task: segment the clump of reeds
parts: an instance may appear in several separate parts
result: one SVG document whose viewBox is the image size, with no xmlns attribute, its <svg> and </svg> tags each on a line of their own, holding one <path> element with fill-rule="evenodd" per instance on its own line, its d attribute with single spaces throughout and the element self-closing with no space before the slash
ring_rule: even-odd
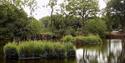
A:
<svg viewBox="0 0 125 63">
<path fill-rule="evenodd" d="M 58 42 L 46 41 L 26 41 L 17 43 L 15 42 L 6 44 L 4 47 L 4 53 L 6 58 L 11 58 L 12 55 L 20 59 L 27 58 L 65 58 L 69 56 L 67 55 L 69 51 L 74 50 L 75 52 L 74 46 L 71 44 L 66 44 Z"/>
</svg>

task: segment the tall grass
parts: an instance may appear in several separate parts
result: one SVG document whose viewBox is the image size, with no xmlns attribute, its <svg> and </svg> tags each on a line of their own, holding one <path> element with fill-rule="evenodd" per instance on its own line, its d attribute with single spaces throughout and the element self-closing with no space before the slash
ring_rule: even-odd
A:
<svg viewBox="0 0 125 63">
<path fill-rule="evenodd" d="M 76 36 L 75 39 L 76 42 L 80 40 L 81 41 L 85 43 L 92 44 L 101 44 L 102 42 L 102 40 L 99 35 L 89 35 L 85 36 Z"/>
<path fill-rule="evenodd" d="M 17 43 L 13 42 L 14 43 L 9 43 L 6 45 L 5 45 L 3 50 L 4 50 L 5 57 L 11 58 L 15 58 L 14 59 L 18 57 L 18 48 Z"/>
<path fill-rule="evenodd" d="M 88 44 L 101 44 L 102 42 L 102 40 L 99 35 L 94 35 L 90 34 L 88 35 L 84 35 L 86 36 L 82 35 L 74 37 L 70 35 L 64 36 L 62 39 L 63 42 L 67 43 L 71 42 L 69 43 L 73 43 L 76 42 L 74 43 L 80 42 Z"/>
<path fill-rule="evenodd" d="M 50 58 L 50 57 L 54 58 L 52 57 L 56 58 L 55 57 L 61 58 L 59 57 L 66 57 L 66 53 L 67 55 L 68 51 L 73 50 L 75 50 L 74 46 L 71 44 L 67 44 L 69 45 L 62 43 L 57 42 L 45 41 L 24 41 L 26 42 L 21 42 L 17 44 L 18 43 L 12 42 L 14 43 L 9 43 L 4 46 L 4 51 L 5 57 L 9 57 L 7 56 L 11 55 L 10 52 L 14 50 L 15 53 L 17 53 L 19 58 L 35 57 L 46 58 Z"/>
</svg>

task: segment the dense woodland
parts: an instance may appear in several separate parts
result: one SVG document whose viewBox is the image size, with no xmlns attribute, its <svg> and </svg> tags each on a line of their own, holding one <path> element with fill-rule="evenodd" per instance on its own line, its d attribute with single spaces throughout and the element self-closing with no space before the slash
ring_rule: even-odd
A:
<svg viewBox="0 0 125 63">
<path fill-rule="evenodd" d="M 38 20 L 36 19 L 32 16 L 29 17 L 25 11 L 24 10 L 25 7 L 29 7 L 31 11 L 31 15 L 37 6 L 37 2 L 34 0 L 0 0 L 0 40 L 3 41 L 3 40 L 8 41 L 12 41 L 20 39 L 23 37 L 27 37 L 27 36 L 44 34 L 55 35 L 61 37 L 65 36 L 66 35 L 71 35 L 73 36 L 91 34 L 97 34 L 103 38 L 105 37 L 105 34 L 114 30 L 120 31 L 124 32 L 125 30 L 125 0 L 110 0 L 106 2 L 107 6 L 105 9 L 101 10 L 99 8 L 98 4 L 98 0 L 66 0 L 59 5 L 57 4 L 57 0 L 49 0 L 49 2 L 47 6 L 51 8 L 51 14 L 50 16 L 46 16 Z M 59 6 L 60 8 L 60 10 L 56 11 L 55 6 Z M 102 12 L 100 15 L 99 12 Z"/>
</svg>

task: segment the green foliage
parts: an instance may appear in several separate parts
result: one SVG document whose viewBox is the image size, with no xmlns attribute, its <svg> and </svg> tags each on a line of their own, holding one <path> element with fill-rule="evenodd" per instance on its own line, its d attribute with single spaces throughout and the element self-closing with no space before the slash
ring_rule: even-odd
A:
<svg viewBox="0 0 125 63">
<path fill-rule="evenodd" d="M 125 6 L 125 1 L 123 0 L 110 0 L 107 5 L 106 12 L 107 12 L 106 17 L 107 15 L 107 22 L 109 25 L 107 26 L 111 26 L 108 28 L 111 28 L 113 30 L 118 30 L 123 29 L 121 30 L 125 31 L 125 20 L 124 22 L 125 18 L 124 19 L 125 15 L 125 10 L 124 12 L 125 8 L 124 4 Z"/>
<path fill-rule="evenodd" d="M 78 20 L 81 19 L 73 16 L 69 16 L 57 15 L 53 15 L 53 16 L 52 20 L 53 18 L 53 23 L 52 23 L 51 22 L 51 18 L 50 20 L 51 17 L 49 16 L 47 16 L 39 20 L 42 22 L 42 32 L 51 32 L 49 31 L 53 30 L 52 34 L 53 33 L 57 35 L 76 35 L 75 33 L 77 30 L 78 32 L 81 27 L 82 27 L 82 23 Z M 52 27 L 51 24 L 52 24 L 53 25 Z"/>
<path fill-rule="evenodd" d="M 51 21 L 50 23 L 50 17 L 48 16 L 41 19 L 42 25 L 45 27 L 42 27 L 48 29 L 48 31 L 52 29 L 53 29 L 53 30 L 52 34 L 53 32 L 54 34 L 64 36 L 63 38 L 61 39 L 65 42 L 66 40 L 66 42 L 71 40 L 72 42 L 73 37 L 69 36 L 71 35 L 77 36 L 81 31 L 82 33 L 83 28 L 82 30 L 82 22 L 79 21 L 80 18 L 75 17 L 71 16 L 65 16 L 67 17 L 60 15 L 53 15 L 53 21 L 54 19 L 53 23 L 54 21 L 53 26 L 53 28 L 50 26 Z M 100 18 L 97 18 L 93 19 L 89 19 L 85 24 L 84 32 L 85 31 L 88 33 L 98 34 L 102 37 L 104 37 L 105 33 L 107 30 L 107 26 L 104 20 Z M 69 35 L 67 36 L 64 35 Z"/>
<path fill-rule="evenodd" d="M 49 0 L 49 1 L 48 5 L 52 8 L 53 11 L 54 6 L 57 5 L 57 0 Z"/>
<path fill-rule="evenodd" d="M 4 5 L 5 4 L 9 5 L 13 5 L 19 8 L 23 8 L 27 6 L 27 8 L 28 6 L 31 11 L 31 13 L 36 9 L 37 5 L 37 1 L 35 0 L 0 0 L 0 4 Z"/>
<path fill-rule="evenodd" d="M 71 35 L 67 35 L 62 38 L 63 42 L 73 42 L 74 41 L 74 37 Z"/>
<path fill-rule="evenodd" d="M 106 32 L 106 27 L 105 22 L 101 20 L 95 19 L 89 21 L 88 19 L 92 18 L 90 17 L 95 17 L 98 9 L 97 2 L 98 1 L 92 0 L 66 0 L 65 3 L 67 2 L 69 3 L 65 4 L 64 4 L 63 8 L 65 8 L 62 10 L 65 10 L 66 14 L 59 14 L 53 15 L 53 14 L 55 10 L 55 6 L 57 6 L 57 0 L 49 0 L 48 6 L 49 5 L 52 11 L 51 12 L 51 16 L 43 17 L 45 18 L 40 19 L 40 22 L 35 19 L 36 18 L 30 17 L 28 19 L 27 15 L 22 8 L 22 7 L 29 6 L 32 12 L 33 11 L 35 10 L 31 7 L 35 7 L 36 0 L 23 0 L 25 1 L 19 0 L 13 1 L 3 0 L 2 0 L 0 1 L 2 5 L 0 5 L 0 40 L 2 39 L 6 40 L 8 39 L 12 39 L 17 37 L 21 38 L 32 34 L 49 33 L 55 34 L 61 36 L 67 35 L 71 35 L 76 36 L 78 32 L 78 34 L 79 34 L 84 31 L 86 31 L 90 33 L 98 33 L 100 35 L 104 35 L 105 30 Z M 74 37 L 70 37 L 64 37 L 63 40 L 70 41 Z M 86 26 L 85 28 L 83 27 Z M 86 22 L 87 21 L 89 22 Z"/>
<path fill-rule="evenodd" d="M 5 56 L 9 55 L 13 54 L 11 55 L 18 54 L 18 50 L 17 43 L 12 42 L 14 43 L 9 43 L 6 45 L 5 45 L 3 49 L 4 51 Z"/>
<path fill-rule="evenodd" d="M 32 18 L 28 18 L 28 17 L 24 10 L 19 8 L 12 4 L 2 4 L 4 5 L 0 5 L 0 40 L 12 40 L 18 37 L 19 38 L 21 38 L 28 35 L 33 34 L 37 34 L 41 32 L 41 29 L 40 31 L 41 27 L 41 24 L 36 19 L 31 17 Z"/>
<path fill-rule="evenodd" d="M 84 43 L 90 44 L 94 44 L 92 43 L 97 44 L 101 44 L 102 43 L 102 39 L 97 35 L 88 35 L 86 36 L 76 36 L 75 39 L 76 42 L 80 40 L 81 41 Z"/>
<path fill-rule="evenodd" d="M 41 24 L 42 30 L 41 31 L 42 33 L 51 32 L 50 26 L 51 22 L 50 20 L 50 16 L 46 16 L 44 17 L 39 20 Z"/>
<path fill-rule="evenodd" d="M 12 49 L 15 49 L 15 52 L 19 54 L 18 55 L 20 58 L 25 57 L 40 57 L 45 55 L 43 54 L 48 54 L 49 55 L 50 54 L 55 55 L 53 54 L 58 54 L 63 53 L 65 57 L 65 53 L 66 55 L 69 50 L 74 50 L 74 46 L 71 44 L 67 45 L 62 43 L 57 42 L 45 41 L 24 41 L 22 42 L 21 42 L 18 44 L 14 42 L 13 43 L 9 43 L 4 46 L 4 54 L 6 55 L 10 52 L 12 52 Z"/>
<path fill-rule="evenodd" d="M 27 16 L 27 14 L 23 11 L 25 10 L 19 9 L 13 5 L 2 4 L 4 5 L 0 5 L 0 39 L 3 40 L 1 39 L 6 39 L 6 40 L 11 38 L 16 37 L 22 36 L 27 34 L 27 27 L 26 27 L 29 22 Z"/>
<path fill-rule="evenodd" d="M 76 25 L 72 24 L 75 25 L 71 27 L 68 31 L 71 30 L 72 33 L 75 34 L 77 34 L 74 32 L 78 32 L 78 35 L 80 33 L 84 33 L 85 30 L 82 29 L 86 28 L 83 26 L 85 26 L 85 22 L 89 20 L 87 19 L 94 18 L 95 18 L 98 11 L 98 0 L 65 0 L 65 2 L 61 4 L 61 8 L 63 8 L 61 10 L 64 15 L 66 15 L 66 18 L 74 16 L 72 17 L 75 17 L 80 18 L 76 20 L 76 19 L 72 21 L 76 22 Z M 67 21 L 69 21 L 71 23 L 68 19 Z M 72 20 L 71 18 L 70 20 Z"/>
<path fill-rule="evenodd" d="M 17 53 L 18 50 L 17 45 L 18 44 L 14 42 L 12 43 L 8 43 L 8 44 L 4 46 L 4 52 L 10 49 L 12 49 L 16 50 Z"/>
<path fill-rule="evenodd" d="M 32 17 L 30 17 L 29 20 L 30 22 L 27 27 L 28 27 L 30 32 L 28 33 L 31 34 L 40 34 L 42 29 L 40 28 L 42 27 L 40 22 L 34 18 Z"/>
<path fill-rule="evenodd" d="M 103 20 L 99 18 L 95 19 L 92 19 L 87 21 L 85 25 L 85 30 L 87 33 L 91 33 L 98 34 L 102 37 L 104 37 L 107 30 L 107 26 L 104 20 Z"/>
<path fill-rule="evenodd" d="M 91 17 L 95 17 L 98 10 L 98 1 L 96 0 L 65 0 L 69 3 L 66 5 L 66 11 L 70 12 L 69 13 L 69 15 L 77 16 L 83 19 L 79 21 L 84 21 L 82 22 L 84 26 L 85 21 Z"/>
<path fill-rule="evenodd" d="M 76 43 L 80 41 L 81 42 L 85 44 L 102 44 L 102 40 L 99 35 L 94 35 L 91 34 L 83 36 L 81 35 L 74 37 L 70 35 L 67 35 L 62 38 L 63 42 L 71 44 L 69 43 Z"/>
</svg>

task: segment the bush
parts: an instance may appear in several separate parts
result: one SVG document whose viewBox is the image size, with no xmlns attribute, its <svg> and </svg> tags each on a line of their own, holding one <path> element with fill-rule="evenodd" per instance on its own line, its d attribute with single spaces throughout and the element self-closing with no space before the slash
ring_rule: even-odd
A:
<svg viewBox="0 0 125 63">
<path fill-rule="evenodd" d="M 75 38 L 75 42 L 79 41 L 82 42 L 86 44 L 86 43 L 89 44 L 101 44 L 102 43 L 102 39 L 98 36 L 100 35 L 89 35 L 85 36 L 76 36 Z"/>
<path fill-rule="evenodd" d="M 73 42 L 74 41 L 74 37 L 71 35 L 67 35 L 62 38 L 63 42 Z"/>
<path fill-rule="evenodd" d="M 102 42 L 102 40 L 99 35 L 94 35 L 90 34 L 88 35 L 82 36 L 78 36 L 74 37 L 70 35 L 67 35 L 62 38 L 63 42 L 68 43 L 68 44 L 76 42 L 76 43 L 80 42 L 86 44 L 101 44 Z"/>
<path fill-rule="evenodd" d="M 7 43 L 9 44 L 5 45 L 3 51 L 4 49 L 4 53 L 6 58 L 10 58 L 14 59 L 18 58 L 18 49 L 17 44 L 13 42 L 14 43 Z"/>
<path fill-rule="evenodd" d="M 97 18 L 98 19 L 92 19 L 86 22 L 85 25 L 85 29 L 87 33 L 90 33 L 99 34 L 103 39 L 105 35 L 105 33 L 107 30 L 107 26 L 105 21 L 101 19 Z"/>
<path fill-rule="evenodd" d="M 13 53 L 12 54 L 15 53 L 16 53 L 18 54 L 13 56 L 18 57 L 21 59 L 34 57 L 33 58 L 37 57 L 40 58 L 63 58 L 68 56 L 66 55 L 70 50 L 74 50 L 75 52 L 74 46 L 72 44 L 68 45 L 61 43 L 57 42 L 45 41 L 24 41 L 26 42 L 21 42 L 18 44 L 14 42 L 15 43 L 9 43 L 4 46 L 4 53 L 6 56 L 4 57 L 8 57 L 10 55 L 12 55 L 10 54 L 11 52 Z M 9 57 L 10 59 L 11 57 L 12 56 Z M 14 48 L 14 52 L 13 51 Z"/>
</svg>

